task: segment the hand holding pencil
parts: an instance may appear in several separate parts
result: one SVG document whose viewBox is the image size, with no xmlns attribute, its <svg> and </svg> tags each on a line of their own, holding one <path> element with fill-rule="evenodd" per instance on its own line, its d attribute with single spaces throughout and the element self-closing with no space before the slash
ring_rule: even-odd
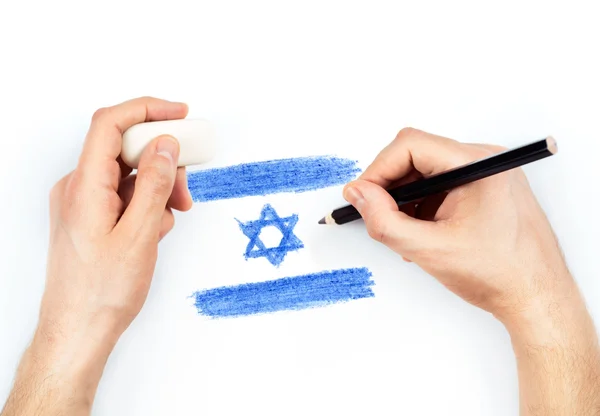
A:
<svg viewBox="0 0 600 416">
<path fill-rule="evenodd" d="M 394 187 L 387 191 L 399 207 L 443 192 L 447 192 L 455 188 L 545 158 L 555 154 L 558 150 L 556 142 L 551 136 L 541 140 L 510 150 L 498 153 L 471 163 Z M 319 224 L 344 224 L 359 219 L 361 214 L 351 204 L 337 209 L 319 221 Z"/>
<path fill-rule="evenodd" d="M 506 151 L 498 146 L 467 144 L 412 129 L 405 129 L 400 132 L 395 140 L 383 150 L 359 178 L 345 187 L 344 196 L 362 216 L 370 236 L 383 243 L 409 261 L 414 262 L 464 299 L 500 317 L 513 316 L 514 310 L 522 307 L 521 298 L 536 300 L 538 295 L 549 296 L 553 293 L 541 293 L 535 288 L 544 287 L 548 268 L 561 277 L 558 287 L 569 287 L 572 282 L 553 233 L 544 213 L 538 204 L 521 169 L 513 169 L 452 189 L 419 198 L 413 203 L 404 205 L 399 209 L 397 201 L 386 189 L 399 187 L 425 177 L 442 177 L 443 173 L 472 163 Z M 544 144 L 539 142 L 536 150 L 544 152 Z M 555 143 L 549 139 L 550 150 L 555 151 Z M 539 154 L 530 150 L 525 155 Z"/>
<path fill-rule="evenodd" d="M 402 194 L 421 178 L 448 178 L 447 172 L 465 172 L 464 167 L 473 166 L 483 172 L 489 161 L 502 159 L 507 155 L 515 160 L 515 155 L 498 146 L 466 144 L 413 129 L 404 129 L 377 157 L 359 179 L 345 186 L 344 195 L 364 220 L 370 236 L 401 255 L 404 259 L 415 263 L 464 300 L 493 314 L 507 329 L 517 360 L 522 414 L 529 414 L 527 409 L 553 409 L 552 414 L 586 414 L 599 405 L 600 349 L 592 320 L 574 280 L 569 271 L 549 222 L 530 188 L 522 169 L 514 168 L 432 194 L 399 206 Z M 555 144 L 550 138 L 520 152 L 533 160 L 555 153 Z"/>
</svg>

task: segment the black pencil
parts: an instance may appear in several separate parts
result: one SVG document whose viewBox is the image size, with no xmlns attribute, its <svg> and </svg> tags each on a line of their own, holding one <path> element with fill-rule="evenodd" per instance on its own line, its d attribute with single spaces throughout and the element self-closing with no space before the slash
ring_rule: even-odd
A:
<svg viewBox="0 0 600 416">
<path fill-rule="evenodd" d="M 551 136 L 547 138 L 476 161 L 459 167 L 388 190 L 399 206 L 467 184 L 550 156 L 557 152 L 557 143 Z M 357 210 L 350 204 L 333 211 L 328 215 L 320 220 L 318 224 L 333 224 L 340 225 L 362 218 Z"/>
</svg>

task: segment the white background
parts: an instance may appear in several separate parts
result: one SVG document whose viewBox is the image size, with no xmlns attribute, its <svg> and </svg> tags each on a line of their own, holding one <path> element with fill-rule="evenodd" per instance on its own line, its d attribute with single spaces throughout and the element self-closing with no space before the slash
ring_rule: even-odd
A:
<svg viewBox="0 0 600 416">
<path fill-rule="evenodd" d="M 600 97 L 599 28 L 594 2 L 462 1 L 202 1 L 3 1 L 0 5 L 0 82 L 2 231 L 0 237 L 0 401 L 6 399 L 18 361 L 33 332 L 44 282 L 48 227 L 47 195 L 54 182 L 74 168 L 93 110 L 144 94 L 188 102 L 192 117 L 208 117 L 217 126 L 220 148 L 214 166 L 283 157 L 330 154 L 359 159 L 363 167 L 406 125 L 462 140 L 514 146 L 552 134 L 559 141 L 559 155 L 525 167 L 533 187 L 546 210 L 596 321 L 600 322 L 600 286 L 597 266 L 599 221 L 597 211 Z M 236 414 L 287 415 L 517 415 L 518 391 L 514 359 L 507 334 L 494 318 L 460 300 L 427 275 L 369 239 L 361 223 L 335 229 L 315 226 L 316 219 L 343 202 L 338 187 L 300 195 L 285 195 L 196 205 L 190 213 L 176 216 L 176 229 L 163 241 L 152 290 L 140 316 L 122 338 L 108 364 L 95 402 L 94 415 Z M 211 322 L 197 315 L 188 297 L 194 290 L 234 283 L 265 280 L 305 272 L 364 265 L 374 272 L 376 298 L 321 309 Z M 241 257 L 247 241 L 232 218 L 255 219 L 267 201 L 282 215 L 300 214 L 296 232 L 307 248 L 289 255 L 278 270 L 262 259 L 246 261 Z"/>
</svg>

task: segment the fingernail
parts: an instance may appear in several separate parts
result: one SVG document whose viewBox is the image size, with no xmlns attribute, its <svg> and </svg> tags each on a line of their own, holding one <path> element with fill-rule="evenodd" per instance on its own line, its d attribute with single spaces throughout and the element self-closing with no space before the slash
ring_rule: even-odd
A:
<svg viewBox="0 0 600 416">
<path fill-rule="evenodd" d="M 344 194 L 344 198 L 357 209 L 360 210 L 365 201 L 363 196 L 361 192 L 353 186 L 345 187 Z"/>
<path fill-rule="evenodd" d="M 174 138 L 168 136 L 160 138 L 157 144 L 156 150 L 158 154 L 167 158 L 173 164 L 177 157 L 178 145 Z"/>
</svg>

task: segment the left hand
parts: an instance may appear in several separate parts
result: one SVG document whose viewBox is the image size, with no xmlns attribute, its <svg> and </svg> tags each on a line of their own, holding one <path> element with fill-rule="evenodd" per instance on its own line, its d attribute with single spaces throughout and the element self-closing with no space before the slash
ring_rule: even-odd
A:
<svg viewBox="0 0 600 416">
<path fill-rule="evenodd" d="M 50 197 L 50 247 L 48 257 L 46 286 L 42 301 L 38 327 L 29 353 L 42 360 L 47 371 L 60 375 L 62 383 L 70 381 L 89 397 L 93 395 L 107 358 L 119 337 L 141 310 L 148 293 L 157 257 L 158 243 L 174 227 L 173 209 L 187 212 L 192 206 L 185 169 L 177 167 L 179 144 L 172 136 L 161 136 L 148 145 L 141 158 L 137 175 L 130 175 L 132 170 L 124 165 L 120 159 L 123 132 L 131 126 L 142 122 L 185 118 L 188 110 L 186 105 L 152 98 L 139 98 L 108 108 L 100 109 L 94 114 L 77 168 L 53 186 Z"/>
</svg>

